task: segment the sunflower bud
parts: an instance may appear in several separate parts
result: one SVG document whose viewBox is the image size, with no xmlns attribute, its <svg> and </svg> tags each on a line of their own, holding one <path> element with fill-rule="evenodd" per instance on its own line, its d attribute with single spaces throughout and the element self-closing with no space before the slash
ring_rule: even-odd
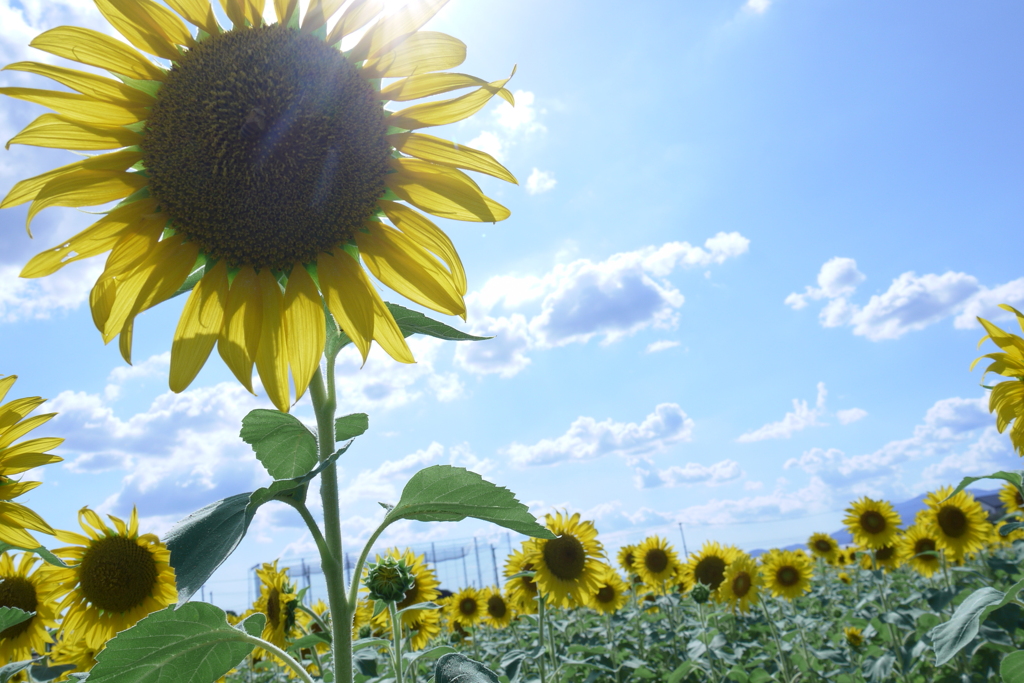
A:
<svg viewBox="0 0 1024 683">
<path fill-rule="evenodd" d="M 387 557 L 375 564 L 370 564 L 364 584 L 369 590 L 369 599 L 393 603 L 401 601 L 409 590 L 413 588 L 415 584 L 414 578 L 403 560 L 391 557 Z"/>
<path fill-rule="evenodd" d="M 709 586 L 698 581 L 694 586 L 691 592 L 691 596 L 697 604 L 704 604 L 709 600 L 711 591 Z"/>
</svg>

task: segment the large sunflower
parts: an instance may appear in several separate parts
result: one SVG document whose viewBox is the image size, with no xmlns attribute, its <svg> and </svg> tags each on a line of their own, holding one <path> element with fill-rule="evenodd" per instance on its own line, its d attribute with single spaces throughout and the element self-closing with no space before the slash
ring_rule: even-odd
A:
<svg viewBox="0 0 1024 683">
<path fill-rule="evenodd" d="M 29 432 L 53 418 L 57 413 L 51 413 L 27 417 L 32 411 L 47 400 L 39 397 L 27 397 L 13 400 L 0 406 L 0 541 L 19 548 L 35 549 L 39 544 L 25 529 L 29 529 L 52 535 L 54 531 L 39 515 L 29 508 L 10 501 L 40 485 L 39 481 L 16 481 L 10 477 L 36 467 L 62 461 L 61 457 L 45 452 L 61 445 L 63 438 L 45 437 L 14 443 Z M 15 374 L 0 378 L 0 402 L 4 398 L 17 379 Z"/>
<path fill-rule="evenodd" d="M 857 544 L 870 549 L 879 548 L 892 544 L 899 531 L 901 520 L 900 516 L 887 501 L 876 501 L 867 497 L 862 497 L 846 509 L 847 515 L 844 522 Z"/>
<path fill-rule="evenodd" d="M 260 595 L 253 605 L 254 610 L 265 614 L 267 618 L 261 637 L 284 650 L 288 647 L 288 639 L 297 636 L 296 617 L 298 598 L 296 587 L 291 581 L 286 569 L 278 570 L 277 559 L 272 563 L 264 563 L 256 572 L 260 580 Z"/>
<path fill-rule="evenodd" d="M 53 598 L 50 575 L 51 569 L 46 565 L 36 568 L 40 558 L 26 552 L 16 564 L 11 554 L 1 553 L 0 558 L 0 607 L 14 607 L 34 614 L 28 619 L 0 632 L 0 665 L 13 661 L 22 661 L 30 659 L 33 653 L 44 654 L 46 645 L 54 641 L 47 629 L 57 627 L 57 604 Z"/>
<path fill-rule="evenodd" d="M 546 515 L 546 527 L 557 537 L 553 539 L 533 539 L 532 548 L 527 561 L 535 567 L 536 574 L 534 578 L 541 593 L 554 605 L 568 607 L 571 600 L 580 605 L 585 605 L 600 579 L 603 548 L 597 538 L 598 532 L 591 522 L 580 519 L 579 512 L 569 517 L 559 513 Z"/>
<path fill-rule="evenodd" d="M 941 568 L 941 552 L 935 535 L 929 532 L 924 524 L 913 524 L 900 538 L 898 544 L 901 561 L 906 564 L 925 577 L 930 577 Z"/>
<path fill-rule="evenodd" d="M 926 495 L 924 502 L 927 507 L 919 513 L 918 523 L 923 523 L 930 533 L 934 535 L 939 548 L 947 550 L 954 559 L 961 560 L 967 554 L 983 548 L 988 540 L 991 532 L 991 526 L 984 510 L 973 495 L 963 490 L 951 497 L 952 487 L 947 486 Z"/>
<path fill-rule="evenodd" d="M 999 383 L 992 387 L 989 399 L 989 410 L 996 413 L 996 423 L 998 431 L 1002 433 L 1010 426 L 1009 435 L 1012 443 L 1019 455 L 1024 456 L 1024 420 L 1020 419 L 1024 414 L 1024 339 L 1016 335 L 1004 331 L 995 325 L 979 317 L 978 319 L 988 333 L 979 344 L 990 338 L 1003 352 L 987 354 L 974 360 L 970 366 L 971 371 L 982 357 L 992 361 L 986 368 L 981 381 L 990 371 L 1013 379 Z M 1024 330 L 1024 314 L 1009 305 L 1001 304 L 1000 308 L 1014 313 L 1022 330 Z"/>
<path fill-rule="evenodd" d="M 70 565 L 66 568 L 54 568 L 50 574 L 55 599 L 63 597 L 59 610 L 67 610 L 61 624 L 61 632 L 74 634 L 74 640 L 83 640 L 88 648 L 97 650 L 117 633 L 132 626 L 142 618 L 177 601 L 174 570 L 169 564 L 170 553 L 154 534 L 139 534 L 137 511 L 133 508 L 128 524 L 116 517 L 108 515 L 115 528 L 108 527 L 97 513 L 87 508 L 79 510 L 79 522 L 86 536 L 59 530 L 54 533 L 62 541 L 77 544 L 73 547 L 59 549 L 54 552 Z"/>
<path fill-rule="evenodd" d="M 775 553 L 765 561 L 761 568 L 761 572 L 764 583 L 774 597 L 784 597 L 788 600 L 792 600 L 810 591 L 810 581 L 813 573 L 812 564 L 809 557 L 805 554 L 800 552 L 782 550 Z"/>
<path fill-rule="evenodd" d="M 666 592 L 666 583 L 673 579 L 676 573 L 676 567 L 679 561 L 675 552 L 665 539 L 658 536 L 652 536 L 645 539 L 634 551 L 634 570 L 651 590 L 659 594 Z"/>
<path fill-rule="evenodd" d="M 535 577 L 521 576 L 507 582 L 506 586 L 509 596 L 517 611 L 523 614 L 535 614 L 538 610 L 537 599 L 539 592 Z M 530 558 L 534 543 L 533 538 L 523 541 L 522 548 L 513 552 L 507 559 L 504 569 L 504 576 L 508 578 L 524 572 L 535 572 L 535 567 Z"/>
<path fill-rule="evenodd" d="M 87 28 L 57 27 L 34 38 L 32 47 L 112 73 L 116 79 L 42 63 L 21 62 L 5 67 L 47 77 L 79 93 L 3 87 L 0 93 L 52 108 L 8 142 L 91 152 L 109 150 L 15 184 L 0 208 L 31 202 L 28 217 L 49 206 L 87 206 L 123 201 L 86 230 L 29 261 L 21 276 L 45 277 L 69 262 L 111 251 L 90 298 L 94 321 L 106 343 L 119 336 L 122 356 L 130 362 L 134 317 L 194 284 L 173 338 L 169 383 L 174 392 L 188 387 L 215 346 L 237 379 L 251 392 L 253 364 L 272 403 L 283 411 L 304 392 L 324 352 L 325 306 L 365 359 L 373 339 L 399 362 L 415 362 L 404 338 L 360 263 L 384 284 L 415 302 L 444 314 L 465 316 L 466 275 L 450 239 L 418 210 L 456 220 L 494 222 L 508 217 L 509 210 L 487 197 L 462 168 L 516 182 L 509 172 L 488 154 L 416 131 L 463 120 L 481 109 L 495 94 L 512 103 L 505 79 L 490 83 L 464 74 L 439 72 L 463 63 L 466 45 L 449 35 L 419 30 L 447 0 L 418 0 L 376 21 L 346 53 L 338 46 L 380 13 L 381 2 L 352 0 L 328 33 L 326 26 L 342 0 L 315 0 L 300 22 L 298 0 L 275 0 L 276 25 L 263 20 L 264 0 L 221 0 L 233 27 L 220 28 L 208 0 L 167 0 L 173 12 L 150 0 L 95 0 L 100 11 L 131 45 Z M 463 96 L 388 110 L 386 106 L 465 88 L 476 88 Z M 170 62 L 165 69 L 142 53 Z"/>
<path fill-rule="evenodd" d="M 727 567 L 724 574 L 724 578 L 715 595 L 717 601 L 728 604 L 734 611 L 738 610 L 743 613 L 750 612 L 750 603 L 756 603 L 763 582 L 755 561 L 744 553 L 740 553 Z"/>
<path fill-rule="evenodd" d="M 691 556 L 685 566 L 682 578 L 687 586 L 693 587 L 698 582 L 708 586 L 713 591 L 719 588 L 725 576 L 725 570 L 731 562 L 738 554 L 739 550 L 732 546 L 722 546 L 716 541 L 706 541 L 699 552 Z"/>
</svg>

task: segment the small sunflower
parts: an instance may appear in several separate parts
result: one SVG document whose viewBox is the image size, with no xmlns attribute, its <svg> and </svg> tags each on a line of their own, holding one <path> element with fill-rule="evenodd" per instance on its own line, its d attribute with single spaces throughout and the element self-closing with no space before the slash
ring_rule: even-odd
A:
<svg viewBox="0 0 1024 683">
<path fill-rule="evenodd" d="M 391 549 L 386 556 L 403 561 L 406 567 L 414 579 L 415 583 L 405 594 L 404 598 L 396 603 L 396 610 L 402 610 L 416 604 L 435 601 L 440 594 L 439 588 L 440 584 L 433 569 L 426 564 L 424 555 L 414 555 L 410 549 L 400 552 L 396 549 Z M 411 610 L 401 615 L 404 627 L 411 626 L 422 610 Z M 375 625 L 381 628 L 389 629 L 390 620 L 385 610 L 376 616 Z"/>
<path fill-rule="evenodd" d="M 644 540 L 636 549 L 634 553 L 634 570 L 651 590 L 657 593 L 664 593 L 668 582 L 674 578 L 679 561 L 675 552 L 665 539 L 658 536 L 651 536 Z"/>
<path fill-rule="evenodd" d="M 812 534 L 808 541 L 808 547 L 815 556 L 820 557 L 830 564 L 834 563 L 836 557 L 839 552 L 838 542 L 828 534 L 819 532 Z"/>
<path fill-rule="evenodd" d="M 445 608 L 450 625 L 457 625 L 467 629 L 474 626 L 482 620 L 487 611 L 487 606 L 483 593 L 472 587 L 466 587 L 451 596 Z"/>
<path fill-rule="evenodd" d="M 509 596 L 517 611 L 523 614 L 534 614 L 538 611 L 537 599 L 539 591 L 536 581 L 528 576 L 521 576 L 509 581 L 506 586 Z M 513 552 L 507 559 L 504 570 L 504 577 L 510 577 L 522 572 L 535 571 L 535 567 L 529 558 L 533 551 L 533 538 L 524 541 L 521 549 Z"/>
<path fill-rule="evenodd" d="M 844 522 L 857 544 L 870 549 L 891 545 L 899 531 L 901 520 L 899 515 L 887 501 L 876 501 L 867 497 L 862 497 L 846 509 L 847 515 Z"/>
<path fill-rule="evenodd" d="M 620 548 L 617 554 L 617 560 L 621 568 L 629 575 L 636 573 L 634 565 L 635 563 L 635 555 L 637 547 L 636 545 L 625 545 Z"/>
<path fill-rule="evenodd" d="M 56 642 L 48 653 L 48 666 L 53 667 L 71 665 L 76 668 L 65 672 L 56 680 L 62 681 L 69 680 L 68 675 L 71 671 L 89 672 L 96 663 L 96 656 L 102 648 L 91 648 L 83 639 L 76 639 L 71 635 L 65 632 L 60 634 Z"/>
<path fill-rule="evenodd" d="M 308 614 L 303 611 L 296 610 L 295 616 L 297 625 L 298 623 L 304 631 L 310 634 L 320 633 L 324 632 L 319 623 Z M 310 606 L 310 610 L 328 624 L 330 623 L 329 610 L 329 606 L 322 599 L 318 599 Z M 314 646 L 318 654 L 327 654 L 330 650 L 330 646 L 326 643 L 320 643 Z M 229 623 L 231 623 L 231 617 L 229 613 Z"/>
<path fill-rule="evenodd" d="M 627 604 L 629 597 L 628 593 L 629 587 L 613 568 L 607 565 L 602 565 L 603 570 L 597 589 L 591 596 L 587 604 L 601 614 L 612 614 L 623 608 Z"/>
<path fill-rule="evenodd" d="M 47 644 L 54 642 L 47 629 L 57 627 L 57 605 L 52 595 L 51 568 L 45 565 L 36 567 L 40 560 L 36 555 L 24 553 L 16 564 L 11 554 L 5 553 L 0 554 L 0 607 L 12 607 L 34 614 L 27 620 L 10 627 L 0 633 L 0 664 L 31 659 L 32 653 L 43 654 Z"/>
<path fill-rule="evenodd" d="M 486 607 L 483 619 L 486 624 L 496 629 L 503 629 L 508 627 L 513 617 L 513 606 L 497 587 L 490 587 L 482 590 L 482 596 Z"/>
<path fill-rule="evenodd" d="M 751 603 L 756 603 L 763 582 L 754 560 L 742 552 L 730 562 L 724 573 L 724 578 L 715 595 L 717 601 L 728 605 L 734 611 L 738 610 L 743 613 L 749 613 Z"/>
<path fill-rule="evenodd" d="M 716 541 L 706 541 L 699 552 L 692 556 L 684 567 L 683 579 L 687 585 L 692 587 L 695 583 L 699 582 L 706 585 L 713 591 L 719 587 L 724 579 L 726 569 L 730 563 L 740 552 L 733 546 L 722 546 Z"/>
<path fill-rule="evenodd" d="M 846 585 L 852 584 L 852 579 L 848 573 L 844 572 L 838 572 L 837 578 L 840 582 Z"/>
<path fill-rule="evenodd" d="M 430 610 L 416 610 L 414 619 L 406 624 L 403 619 L 403 627 L 410 638 L 410 647 L 413 652 L 424 649 L 432 639 L 441 634 L 440 622 L 441 618 L 440 610 L 432 609 Z"/>
<path fill-rule="evenodd" d="M 918 523 L 909 527 L 900 539 L 898 544 L 901 562 L 907 564 L 918 573 L 926 577 L 930 577 L 941 568 L 941 550 L 939 549 L 937 537 L 929 531 L 925 525 Z"/>
<path fill-rule="evenodd" d="M 569 516 L 547 514 L 545 526 L 557 537 L 553 539 L 533 539 L 532 549 L 527 561 L 535 567 L 535 580 L 541 593 L 554 605 L 568 606 L 571 600 L 580 605 L 585 605 L 589 595 L 593 593 L 600 576 L 600 559 L 603 554 L 602 544 L 597 540 L 597 531 L 591 522 L 580 520 L 579 512 Z"/>
<path fill-rule="evenodd" d="M 261 637 L 266 640 L 283 649 L 288 649 L 288 640 L 297 636 L 296 621 L 296 609 L 298 602 L 298 595 L 295 585 L 291 582 L 286 569 L 278 570 L 277 559 L 272 563 L 265 563 L 256 572 L 260 580 L 260 594 L 253 606 L 254 610 L 265 614 L 267 618 Z"/>
<path fill-rule="evenodd" d="M 963 490 L 951 497 L 952 487 L 947 486 L 927 495 L 924 502 L 927 507 L 920 513 L 919 522 L 923 522 L 936 539 L 939 548 L 946 550 L 956 559 L 962 558 L 969 553 L 982 549 L 989 537 L 991 526 L 984 510 L 971 493 Z"/>
<path fill-rule="evenodd" d="M 846 642 L 852 649 L 859 649 L 863 644 L 864 640 L 862 630 L 856 627 L 844 627 L 843 631 Z"/>
<path fill-rule="evenodd" d="M 1011 547 L 1015 540 L 1024 539 L 1024 529 L 1016 528 L 1010 531 L 1007 535 L 1003 535 L 1000 530 L 1013 520 L 1007 521 L 1003 520 L 992 527 L 989 545 L 992 547 Z"/>
<path fill-rule="evenodd" d="M 992 387 L 989 399 L 989 410 L 996 413 L 996 425 L 1000 434 L 1010 427 L 1009 435 L 1012 443 L 1019 455 L 1024 456 L 1024 420 L 1020 419 L 1024 412 L 1024 339 L 1016 335 L 1004 331 L 990 322 L 979 317 L 978 319 L 988 333 L 979 344 L 990 338 L 1003 352 L 987 354 L 974 360 L 970 366 L 971 371 L 982 357 L 992 361 L 986 368 L 981 382 L 990 371 L 1013 379 L 1001 382 Z M 1024 314 L 1008 305 L 1002 303 L 999 307 L 1015 314 L 1019 325 L 1024 331 Z"/>
<path fill-rule="evenodd" d="M 903 534 L 901 533 L 894 541 L 892 545 L 887 545 L 873 550 L 865 550 L 860 557 L 860 566 L 864 569 L 872 570 L 876 568 L 891 571 L 899 567 L 902 562 L 902 558 L 900 554 L 899 549 Z"/>
<path fill-rule="evenodd" d="M 55 599 L 63 598 L 58 610 L 66 611 L 61 626 L 62 633 L 72 633 L 90 648 L 97 650 L 117 633 L 130 627 L 150 613 L 177 602 L 174 569 L 169 565 L 170 553 L 154 534 L 139 534 L 137 511 L 133 508 L 128 524 L 116 517 L 108 515 L 115 528 L 108 527 L 94 511 L 83 507 L 79 512 L 79 522 L 86 536 L 59 530 L 55 532 L 57 538 L 77 546 L 59 549 L 54 552 L 71 566 L 64 568 L 53 568 L 49 578 L 53 586 Z"/>
<path fill-rule="evenodd" d="M 810 591 L 810 581 L 813 575 L 812 564 L 807 554 L 784 550 L 776 553 L 766 560 L 760 569 L 765 585 L 774 597 L 783 597 L 790 601 Z"/>
<path fill-rule="evenodd" d="M 365 599 L 358 599 L 353 619 L 352 636 L 355 641 L 364 637 L 370 637 L 374 631 L 372 623 L 373 607 L 373 603 Z M 365 628 L 367 635 L 362 635 Z M 379 628 L 376 632 L 382 632 Z"/>
<path fill-rule="evenodd" d="M 65 439 L 53 437 L 45 437 L 14 443 L 29 432 L 53 418 L 57 413 L 45 414 L 27 417 L 33 410 L 47 400 L 39 397 L 27 397 L 13 400 L 0 406 L 0 541 L 18 548 L 34 549 L 40 544 L 25 530 L 29 529 L 51 535 L 55 532 L 37 513 L 25 506 L 10 501 L 41 485 L 40 481 L 17 481 L 10 478 L 33 468 L 62 461 L 61 457 L 46 452 L 60 445 Z M 17 379 L 15 375 L 0 377 L 0 402 L 4 398 Z"/>
<path fill-rule="evenodd" d="M 514 105 L 504 79 L 489 83 L 470 75 L 441 72 L 464 62 L 466 45 L 449 35 L 420 29 L 446 4 L 444 0 L 414 2 L 377 20 L 346 53 L 340 44 L 381 13 L 382 2 L 353 0 L 329 33 L 325 25 L 342 2 L 314 2 L 302 18 L 297 0 L 276 0 L 277 23 L 268 26 L 262 17 L 263 0 L 221 0 L 232 28 L 219 26 L 208 0 L 170 0 L 172 11 L 151 1 L 97 0 L 97 8 L 127 43 L 90 29 L 64 26 L 33 38 L 30 46 L 114 74 L 118 79 L 36 62 L 19 62 L 5 67 L 49 78 L 77 93 L 6 87 L 0 93 L 52 108 L 7 142 L 71 150 L 106 151 L 15 184 L 0 207 L 30 203 L 29 220 L 48 206 L 90 206 L 122 201 L 84 231 L 31 259 L 20 275 L 41 278 L 76 260 L 111 252 L 90 297 L 93 319 L 106 343 L 119 336 L 121 356 L 130 361 L 135 316 L 194 284 L 172 341 L 169 385 L 177 393 L 189 386 L 216 344 L 224 363 L 250 392 L 254 364 L 269 398 L 282 411 L 305 392 L 325 347 L 325 306 L 365 359 L 374 340 L 399 362 L 415 362 L 398 326 L 362 267 L 399 294 L 442 314 L 465 316 L 466 274 L 450 239 L 419 211 L 455 220 L 493 222 L 509 217 L 508 209 L 486 196 L 463 168 L 515 183 L 515 178 L 490 155 L 419 131 L 471 117 L 497 95 Z M 472 87 L 467 95 L 387 110 L 385 104 L 406 102 Z M 165 69 L 142 53 L 170 62 Z"/>
<path fill-rule="evenodd" d="M 1019 514 L 1024 513 L 1024 500 L 1019 489 L 1014 484 L 1007 482 L 1001 488 L 999 494 L 999 498 L 1003 506 L 1004 514 Z"/>
</svg>

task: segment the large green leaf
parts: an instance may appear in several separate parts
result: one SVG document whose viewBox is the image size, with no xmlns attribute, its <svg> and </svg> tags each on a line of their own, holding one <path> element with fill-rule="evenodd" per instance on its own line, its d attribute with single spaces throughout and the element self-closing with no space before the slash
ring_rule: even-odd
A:
<svg viewBox="0 0 1024 683">
<path fill-rule="evenodd" d="M 419 470 L 405 486 L 398 504 L 390 509 L 382 527 L 400 519 L 408 519 L 427 522 L 438 521 L 459 521 L 468 517 L 489 521 L 504 527 L 532 537 L 551 539 L 554 535 L 538 523 L 525 505 L 519 502 L 511 491 L 483 480 L 481 476 L 466 469 L 445 465 L 438 465 Z"/>
<path fill-rule="evenodd" d="M 1024 650 L 1011 653 L 1004 658 L 1000 665 L 1000 676 L 1003 683 L 1024 683 Z"/>
<path fill-rule="evenodd" d="M 176 610 L 170 607 L 151 614 L 110 640 L 97 656 L 97 663 L 91 671 L 89 679 L 90 683 L 213 683 L 244 659 L 255 646 L 246 640 L 245 632 L 228 624 L 225 612 L 216 606 L 204 603 L 189 603 Z"/>
<path fill-rule="evenodd" d="M 29 619 L 36 613 L 34 612 L 29 612 L 13 607 L 0 607 L 0 632 Z"/>
<path fill-rule="evenodd" d="M 352 439 L 366 432 L 368 428 L 368 415 L 364 413 L 356 413 L 338 417 L 335 422 L 335 437 L 336 441 L 343 441 Z"/>
<path fill-rule="evenodd" d="M 385 302 L 394 319 L 405 337 L 415 334 L 421 334 L 445 340 L 462 341 L 470 340 L 474 341 L 490 339 L 490 337 L 481 337 L 467 334 L 438 321 L 432 319 L 420 313 L 389 302 Z"/>
<path fill-rule="evenodd" d="M 243 419 L 240 434 L 241 439 L 252 446 L 257 458 L 275 480 L 291 479 L 306 474 L 316 466 L 318 459 L 318 450 L 316 437 L 302 422 L 292 415 L 275 410 L 255 409 L 247 414 Z"/>
<path fill-rule="evenodd" d="M 435 664 L 435 683 L 499 683 L 499 677 L 482 664 L 470 659 L 464 655 L 455 652 L 442 655 Z"/>
<path fill-rule="evenodd" d="M 1021 491 L 1024 484 L 1024 470 L 1019 471 L 1001 471 L 984 476 L 972 477 L 964 477 L 950 495 L 950 497 L 959 492 L 974 482 L 985 479 L 997 479 L 1006 481 L 1011 483 Z"/>
<path fill-rule="evenodd" d="M 981 624 L 991 612 L 1011 602 L 1024 587 L 1024 579 L 1014 585 L 1005 593 L 991 587 L 980 588 L 970 595 L 957 607 L 949 621 L 935 627 L 930 631 L 936 656 L 936 666 L 941 666 L 950 660 L 961 649 L 977 636 Z"/>
</svg>

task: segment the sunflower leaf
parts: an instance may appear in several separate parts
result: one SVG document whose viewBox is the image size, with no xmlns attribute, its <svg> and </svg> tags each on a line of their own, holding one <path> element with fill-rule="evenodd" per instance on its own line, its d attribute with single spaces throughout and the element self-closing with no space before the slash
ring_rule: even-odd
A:
<svg viewBox="0 0 1024 683">
<path fill-rule="evenodd" d="M 247 633 L 228 625 L 224 610 L 206 603 L 190 603 L 178 609 L 171 607 L 152 613 L 108 642 L 96 658 L 97 662 L 88 679 L 93 683 L 153 683 L 170 680 L 176 683 L 212 683 L 242 661 L 254 648 Z"/>
<path fill-rule="evenodd" d="M 25 621 L 33 617 L 36 612 L 29 612 L 13 607 L 0 607 L 0 632 Z"/>
<path fill-rule="evenodd" d="M 461 653 L 453 652 L 441 656 L 437 661 L 435 667 L 435 683 L 498 683 L 499 679 L 497 675 L 482 664 L 470 659 Z"/>
<path fill-rule="evenodd" d="M 0 667 L 0 683 L 6 683 L 14 677 L 20 672 L 32 664 L 34 660 L 24 660 L 26 661 L 13 662 Z"/>
<path fill-rule="evenodd" d="M 1017 651 L 1006 656 L 1002 661 L 1000 665 L 1000 674 L 1001 680 L 1005 683 L 1024 683 L 1024 651 Z"/>
<path fill-rule="evenodd" d="M 368 428 L 368 415 L 364 413 L 356 413 L 337 418 L 335 422 L 335 437 L 336 441 L 343 441 L 352 439 L 366 432 Z"/>
<path fill-rule="evenodd" d="M 936 665 L 941 666 L 951 659 L 977 635 L 981 624 L 991 612 L 1013 601 L 1024 587 L 1024 579 L 1013 585 L 1006 593 L 991 587 L 983 587 L 973 592 L 958 606 L 949 620 L 933 628 L 929 633 L 933 641 L 936 655 Z"/>
<path fill-rule="evenodd" d="M 240 434 L 241 439 L 252 446 L 257 458 L 275 480 L 291 479 L 306 474 L 316 466 L 318 449 L 316 437 L 302 422 L 292 415 L 275 410 L 256 409 L 249 412 L 243 419 Z"/>
<path fill-rule="evenodd" d="M 468 517 L 484 520 L 529 536 L 540 538 L 554 538 L 553 534 L 538 523 L 525 505 L 518 501 L 512 492 L 484 480 L 480 475 L 465 469 L 446 465 L 436 465 L 418 471 L 404 487 L 399 503 L 387 513 L 382 527 L 401 519 L 408 519 L 420 521 L 459 521 Z"/>
<path fill-rule="evenodd" d="M 4 542 L 0 542 L 0 554 L 12 549 L 35 553 L 47 563 L 59 567 L 66 568 L 68 565 L 50 551 L 43 546 L 39 546 L 35 548 L 24 548 L 12 545 Z"/>
<path fill-rule="evenodd" d="M 1018 470 L 1016 471 L 999 471 L 986 476 L 970 477 L 964 477 L 951 493 L 945 500 L 947 500 L 958 493 L 969 485 L 977 481 L 985 479 L 1000 479 L 1011 483 L 1020 490 L 1024 484 L 1024 470 Z"/>
<path fill-rule="evenodd" d="M 460 341 L 469 340 L 475 341 L 489 339 L 493 337 L 481 337 L 468 334 L 432 319 L 420 313 L 389 302 L 385 302 L 394 319 L 405 337 L 415 334 L 421 334 L 444 340 Z"/>
<path fill-rule="evenodd" d="M 260 637 L 266 624 L 266 616 L 261 612 L 257 612 L 252 614 L 234 627 L 242 630 L 252 636 Z"/>
</svg>

